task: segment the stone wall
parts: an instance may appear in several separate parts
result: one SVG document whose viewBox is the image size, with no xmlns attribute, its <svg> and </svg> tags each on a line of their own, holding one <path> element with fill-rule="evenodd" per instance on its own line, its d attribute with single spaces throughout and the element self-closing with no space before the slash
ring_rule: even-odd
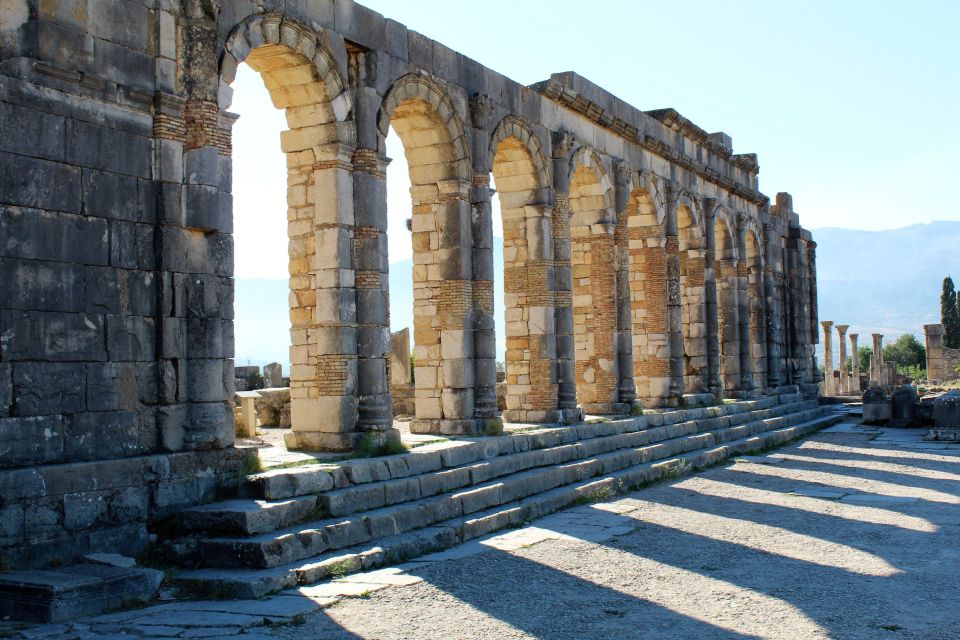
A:
<svg viewBox="0 0 960 640">
<path fill-rule="evenodd" d="M 110 493 L 99 487 L 89 509 L 55 484 L 43 483 L 25 503 L 3 494 L 0 544 L 9 565 L 25 562 L 24 545 L 56 540 L 62 553 L 112 546 L 100 533 L 135 526 L 141 540 L 147 521 L 164 514 L 170 493 L 182 504 L 201 500 L 241 467 L 243 455 L 233 448 L 233 272 L 230 85 L 241 62 L 258 71 L 290 128 L 280 136 L 288 171 L 292 447 L 348 451 L 362 438 L 395 439 L 390 396 L 385 137 L 392 126 L 406 149 L 413 195 L 415 404 L 413 431 L 454 434 L 494 433 L 501 425 L 496 392 L 495 331 L 507 334 L 505 418 L 536 423 L 578 419 L 582 411 L 623 412 L 634 406 L 676 406 L 687 391 L 746 396 L 791 383 L 815 383 L 816 303 L 815 246 L 784 193 L 773 202 L 758 190 L 756 156 L 733 153 L 729 136 L 702 130 L 672 109 L 642 112 L 572 72 L 526 87 L 353 2 L 78 0 L 11 0 L 0 25 L 0 334 L 0 486 L 23 473 L 68 477 L 77 468 L 115 479 Z M 490 174 L 496 177 L 505 228 L 505 274 L 493 271 Z M 493 280 L 505 278 L 506 321 L 493 317 Z"/>
<path fill-rule="evenodd" d="M 945 330 L 942 324 L 924 325 L 926 341 L 926 366 L 928 379 L 942 382 L 960 379 L 960 372 L 956 369 L 960 363 L 960 350 L 944 347 L 944 338 Z"/>
</svg>

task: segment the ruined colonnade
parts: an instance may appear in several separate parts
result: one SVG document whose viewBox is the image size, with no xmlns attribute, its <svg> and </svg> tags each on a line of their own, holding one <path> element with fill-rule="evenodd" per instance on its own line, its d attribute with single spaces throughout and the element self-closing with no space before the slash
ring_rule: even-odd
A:
<svg viewBox="0 0 960 640">
<path fill-rule="evenodd" d="M 526 88 L 358 4 L 321 2 L 297 8 L 272 0 L 226 5 L 190 0 L 180 8 L 114 7 L 98 26 L 60 13 L 27 14 L 4 41 L 3 70 L 17 90 L 3 94 L 5 108 L 63 127 L 97 153 L 30 148 L 26 141 L 7 143 L 6 150 L 46 171 L 63 173 L 63 193 L 4 190 L 25 235 L 45 224 L 55 236 L 77 223 L 105 229 L 107 252 L 5 256 L 85 269 L 124 287 L 120 301 L 99 307 L 41 309 L 27 299 L 4 347 L 3 362 L 63 362 L 64 369 L 109 362 L 100 382 L 124 402 L 63 407 L 63 415 L 81 415 L 92 431 L 100 420 L 120 420 L 133 445 L 123 454 L 225 447 L 232 443 L 232 317 L 231 84 L 242 62 L 258 72 L 289 127 L 279 139 L 287 160 L 290 308 L 291 356 L 292 447 L 349 451 L 364 437 L 379 442 L 394 438 L 389 386 L 388 214 L 410 216 L 414 258 L 415 432 L 452 434 L 497 433 L 503 420 L 547 423 L 681 404 L 686 396 L 743 398 L 794 383 L 815 394 L 817 337 L 815 243 L 800 223 L 788 193 L 771 200 L 759 191 L 757 157 L 733 152 L 729 135 L 704 131 L 672 109 L 641 112 L 570 71 Z M 38 27 L 90 34 L 101 50 L 132 50 L 127 68 L 34 47 L 24 33 Z M 387 212 L 385 138 L 392 127 L 401 139 L 410 170 L 412 212 Z M 504 214 L 504 271 L 494 273 L 491 209 L 496 197 Z M 496 332 L 506 335 L 506 412 L 496 409 Z M 65 338 L 39 348 L 32 323 L 45 312 Z M 86 115 L 61 107 L 74 91 L 97 103 L 101 116 Z M 493 282 L 504 279 L 506 315 L 493 318 Z M 0 396 L 15 404 L 19 388 L 7 382 Z M 83 185 L 70 192 L 74 171 Z"/>
</svg>

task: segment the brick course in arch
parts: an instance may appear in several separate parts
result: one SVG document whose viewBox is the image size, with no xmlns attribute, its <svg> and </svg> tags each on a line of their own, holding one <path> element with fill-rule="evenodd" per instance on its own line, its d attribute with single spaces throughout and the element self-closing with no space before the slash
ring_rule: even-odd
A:
<svg viewBox="0 0 960 640">
<path fill-rule="evenodd" d="M 138 551 L 146 544 L 146 523 L 207 499 L 236 479 L 245 454 L 232 446 L 233 292 L 230 83 L 241 61 L 259 69 L 291 128 L 281 140 L 289 160 L 294 421 L 293 446 L 348 451 L 361 441 L 394 439 L 387 381 L 389 342 L 383 135 L 394 121 L 413 161 L 416 218 L 424 268 L 420 319 L 436 308 L 436 326 L 420 327 L 434 341 L 419 339 L 426 379 L 418 397 L 417 428 L 431 433 L 497 433 L 501 423 L 495 397 L 495 332 L 504 329 L 492 315 L 493 270 L 489 175 L 536 177 L 502 194 L 530 193 L 524 208 L 527 277 L 515 292 L 526 300 L 527 343 L 518 362 L 529 362 L 528 398 L 507 418 L 550 421 L 577 419 L 577 361 L 575 268 L 586 198 L 599 198 L 604 230 L 591 252 L 590 313 L 603 317 L 603 382 L 588 408 L 599 412 L 679 404 L 686 389 L 745 395 L 792 383 L 815 389 L 816 296 L 815 245 L 784 193 L 773 202 L 758 189 L 756 156 L 733 153 L 729 136 L 704 131 L 674 110 L 640 111 L 572 72 L 561 73 L 526 88 L 448 48 L 350 1 L 213 3 L 193 1 L 178 4 L 126 2 L 105 16 L 30 11 L 0 34 L 0 122 L 11 122 L 0 142 L 0 278 L 14 295 L 0 296 L 0 486 L 29 487 L 5 495 L 4 509 L 23 509 L 28 499 L 53 513 L 42 532 L 25 527 L 0 545 L 3 566 L 50 563 L 59 549 Z M 701 228 L 704 295 L 687 310 L 705 318 L 707 364 L 685 368 L 677 209 L 687 198 Z M 741 384 L 714 379 L 712 289 L 736 291 Z M 741 215 L 728 223 L 737 239 L 735 275 L 712 264 L 708 201 Z M 95 491 L 108 508 L 80 530 L 61 479 L 69 476 L 76 492 Z M 750 285 L 762 292 L 763 331 L 751 331 L 744 303 Z M 746 223 L 754 229 L 760 271 L 752 281 L 745 259 Z M 531 166 L 513 175 L 498 160 L 522 151 Z M 115 470 L 121 484 L 106 486 L 93 469 Z M 42 39 L 51 32 L 63 35 L 57 48 Z"/>
</svg>

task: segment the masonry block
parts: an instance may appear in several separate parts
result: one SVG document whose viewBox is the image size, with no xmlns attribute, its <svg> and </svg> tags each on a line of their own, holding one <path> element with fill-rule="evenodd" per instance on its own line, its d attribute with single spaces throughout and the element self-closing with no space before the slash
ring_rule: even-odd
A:
<svg viewBox="0 0 960 640">
<path fill-rule="evenodd" d="M 0 467 L 4 468 L 52 463 L 62 461 L 64 457 L 64 437 L 63 418 L 59 416 L 40 416 L 38 417 L 18 417 L 0 418 Z"/>
</svg>

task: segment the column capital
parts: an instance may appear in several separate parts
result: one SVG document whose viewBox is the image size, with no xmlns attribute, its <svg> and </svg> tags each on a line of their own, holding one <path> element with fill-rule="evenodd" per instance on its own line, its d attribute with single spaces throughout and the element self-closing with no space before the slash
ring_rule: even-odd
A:
<svg viewBox="0 0 960 640">
<path fill-rule="evenodd" d="M 843 325 L 837 324 L 836 328 L 841 337 L 846 333 L 849 327 L 849 325 Z"/>
<path fill-rule="evenodd" d="M 719 204 L 718 199 L 711 197 L 707 197 L 702 200 L 703 204 L 704 214 L 706 218 L 714 218 L 716 213 L 716 209 Z"/>
<path fill-rule="evenodd" d="M 820 323 L 824 330 L 825 331 L 829 332 L 831 329 L 833 325 L 833 321 L 829 321 L 825 320 Z"/>
<path fill-rule="evenodd" d="M 495 112 L 495 104 L 492 98 L 485 94 L 477 92 L 470 97 L 469 106 L 470 117 L 474 128 L 479 129 L 488 129 L 492 123 L 492 119 Z"/>
<path fill-rule="evenodd" d="M 568 159 L 572 153 L 576 140 L 574 134 L 568 131 L 562 129 L 552 133 L 553 157 L 557 159 Z"/>
<path fill-rule="evenodd" d="M 633 169 L 631 165 L 624 160 L 618 160 L 614 162 L 615 184 L 618 186 L 628 186 L 632 180 Z"/>
</svg>

